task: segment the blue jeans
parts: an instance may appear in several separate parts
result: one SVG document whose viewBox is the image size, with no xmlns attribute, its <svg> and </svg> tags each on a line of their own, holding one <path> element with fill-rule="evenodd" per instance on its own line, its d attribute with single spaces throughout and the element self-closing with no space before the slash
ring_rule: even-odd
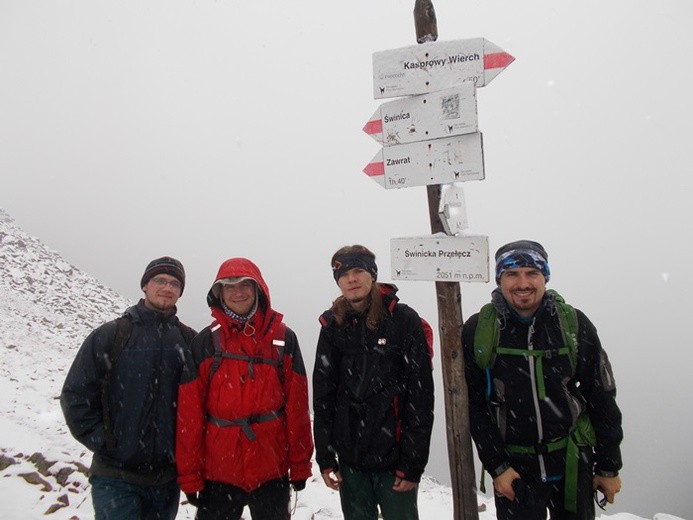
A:
<svg viewBox="0 0 693 520">
<path fill-rule="evenodd" d="M 178 510 L 180 495 L 180 489 L 175 480 L 168 483 L 155 486 L 136 485 L 125 481 L 119 478 L 93 475 L 90 478 L 92 499 L 96 520 L 174 520 Z"/>
</svg>

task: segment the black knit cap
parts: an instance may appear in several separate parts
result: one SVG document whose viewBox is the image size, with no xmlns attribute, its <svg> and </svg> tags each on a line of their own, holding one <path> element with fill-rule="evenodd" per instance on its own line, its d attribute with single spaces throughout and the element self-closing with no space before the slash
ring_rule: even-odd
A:
<svg viewBox="0 0 693 520">
<path fill-rule="evenodd" d="M 181 284 L 181 296 L 185 285 L 185 272 L 182 263 L 174 258 L 166 256 L 151 261 L 147 266 L 141 280 L 141 289 L 155 276 L 161 274 L 167 274 L 176 278 Z"/>
</svg>

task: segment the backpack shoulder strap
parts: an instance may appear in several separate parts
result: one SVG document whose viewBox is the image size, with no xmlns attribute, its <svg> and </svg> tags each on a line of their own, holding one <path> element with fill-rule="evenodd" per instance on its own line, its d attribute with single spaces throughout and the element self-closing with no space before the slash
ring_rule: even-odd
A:
<svg viewBox="0 0 693 520">
<path fill-rule="evenodd" d="M 178 322 L 178 327 L 187 345 L 190 346 L 194 337 L 196 336 L 195 330 L 190 327 L 179 321 Z"/>
<path fill-rule="evenodd" d="M 283 369 L 284 359 L 286 352 L 285 346 L 286 326 L 283 322 L 280 322 L 274 331 L 274 336 L 272 342 L 275 347 L 277 347 L 278 357 L 278 362 L 276 366 L 278 372 L 278 376 L 283 389 L 285 379 Z"/>
<path fill-rule="evenodd" d="M 210 330 L 214 350 L 213 359 L 208 379 L 208 386 L 211 381 L 214 375 L 218 369 L 221 363 L 222 359 L 222 350 L 219 330 L 221 326 L 218 322 L 214 322 L 211 327 Z"/>
<path fill-rule="evenodd" d="M 575 372 L 577 366 L 578 352 L 578 325 L 577 314 L 575 310 L 571 305 L 567 304 L 563 298 L 555 290 L 551 289 L 549 291 L 555 298 L 558 317 L 565 346 L 569 349 L 573 372 Z"/>
<path fill-rule="evenodd" d="M 133 328 L 132 319 L 127 313 L 115 319 L 116 327 L 116 331 L 112 345 L 110 350 L 107 354 L 107 371 L 110 372 L 112 368 L 117 362 L 121 354 L 131 335 Z"/>
<path fill-rule="evenodd" d="M 493 304 L 489 303 L 484 305 L 480 311 L 474 337 L 474 343 L 473 348 L 475 360 L 478 366 L 483 370 L 489 367 L 494 356 L 498 343 L 499 336 L 498 317 L 498 313 Z"/>
<path fill-rule="evenodd" d="M 132 320 L 128 314 L 124 314 L 115 320 L 116 328 L 114 339 L 109 351 L 106 354 L 106 372 L 103 379 L 102 386 L 101 399 L 105 439 L 108 450 L 115 450 L 115 440 L 110 419 L 109 397 L 110 391 L 111 373 L 131 335 L 133 327 Z"/>
</svg>

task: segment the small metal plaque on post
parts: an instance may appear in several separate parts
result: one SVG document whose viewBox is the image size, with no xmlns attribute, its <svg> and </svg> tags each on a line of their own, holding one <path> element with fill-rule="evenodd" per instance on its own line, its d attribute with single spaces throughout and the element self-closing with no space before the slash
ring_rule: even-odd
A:
<svg viewBox="0 0 693 520">
<path fill-rule="evenodd" d="M 464 190 L 461 183 L 446 184 L 441 186 L 441 194 L 438 212 L 439 218 L 447 235 L 456 235 L 468 227 L 468 223 L 466 211 L 466 205 L 464 195 Z"/>
</svg>

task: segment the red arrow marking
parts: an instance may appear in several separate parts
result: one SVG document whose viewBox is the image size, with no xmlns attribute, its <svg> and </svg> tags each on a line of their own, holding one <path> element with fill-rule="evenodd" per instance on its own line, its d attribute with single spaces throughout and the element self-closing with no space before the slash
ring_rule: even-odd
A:
<svg viewBox="0 0 693 520">
<path fill-rule="evenodd" d="M 382 133 L 382 118 L 377 120 L 369 121 L 363 128 L 363 130 L 366 134 L 370 135 Z"/>
<path fill-rule="evenodd" d="M 373 162 L 375 163 L 370 163 L 364 168 L 363 172 L 367 174 L 368 176 L 372 177 L 380 175 L 384 175 L 384 162 Z"/>
<path fill-rule="evenodd" d="M 506 67 L 513 62 L 515 58 L 509 54 L 505 52 L 496 53 L 490 54 L 484 56 L 484 69 L 489 69 L 502 68 Z"/>
</svg>

